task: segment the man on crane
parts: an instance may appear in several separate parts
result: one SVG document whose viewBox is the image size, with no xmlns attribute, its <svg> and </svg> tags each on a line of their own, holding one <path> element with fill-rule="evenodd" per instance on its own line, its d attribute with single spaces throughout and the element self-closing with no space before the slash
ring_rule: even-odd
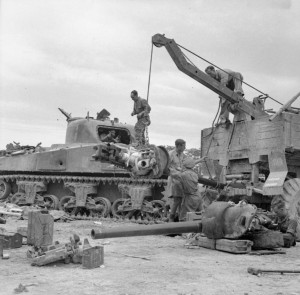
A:
<svg viewBox="0 0 300 295">
<path fill-rule="evenodd" d="M 232 71 L 232 70 L 227 69 L 221 70 L 217 70 L 212 66 L 208 66 L 205 70 L 206 73 L 210 76 L 224 85 L 228 88 L 242 96 L 244 96 L 244 93 L 242 87 L 243 77 L 241 73 Z M 229 102 L 225 99 L 220 96 L 221 102 L 221 109 L 219 119 L 219 124 L 225 124 L 230 122 L 229 119 L 229 112 L 228 110 Z"/>
<path fill-rule="evenodd" d="M 151 108 L 148 103 L 146 99 L 143 99 L 138 96 L 138 92 L 134 89 L 131 93 L 131 97 L 134 102 L 133 113 L 132 111 L 131 116 L 137 115 L 137 124 L 136 122 L 135 127 L 136 139 L 139 145 L 145 145 L 145 131 L 146 127 L 150 125 L 151 123 L 149 115 Z"/>
</svg>

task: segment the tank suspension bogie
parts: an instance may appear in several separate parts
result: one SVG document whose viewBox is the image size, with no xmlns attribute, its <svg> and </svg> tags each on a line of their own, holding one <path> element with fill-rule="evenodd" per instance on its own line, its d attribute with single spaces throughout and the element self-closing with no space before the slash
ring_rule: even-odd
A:
<svg viewBox="0 0 300 295">
<path fill-rule="evenodd" d="M 24 205 L 37 205 L 49 209 L 58 209 L 58 203 L 59 203 L 58 199 L 55 195 L 45 194 L 47 191 L 47 183 L 43 181 L 31 181 L 21 180 L 16 182 L 18 190 L 11 198 L 11 202 L 21 206 Z"/>
<path fill-rule="evenodd" d="M 112 206 L 112 212 L 115 217 L 120 218 L 133 218 L 145 220 L 162 219 L 165 213 L 165 202 L 158 200 L 153 200 L 152 189 L 153 189 L 152 185 L 120 184 L 118 187 L 121 192 L 124 199 L 120 199 L 116 200 Z"/>
<path fill-rule="evenodd" d="M 60 208 L 70 213 L 77 214 L 75 213 L 83 212 L 87 214 L 87 215 L 91 215 L 99 217 L 106 217 L 110 215 L 111 209 L 111 205 L 110 201 L 106 198 L 102 197 L 96 197 L 98 189 L 98 183 L 89 183 L 83 182 L 79 183 L 75 182 L 65 182 L 65 187 L 69 189 L 74 193 L 74 197 L 66 197 L 61 199 L 60 203 Z"/>
</svg>

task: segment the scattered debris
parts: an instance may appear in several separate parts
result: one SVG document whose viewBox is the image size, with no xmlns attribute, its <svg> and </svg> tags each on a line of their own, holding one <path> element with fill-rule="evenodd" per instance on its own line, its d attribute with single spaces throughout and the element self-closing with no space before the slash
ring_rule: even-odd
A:
<svg viewBox="0 0 300 295">
<path fill-rule="evenodd" d="M 23 209 L 22 209 L 18 206 L 14 204 L 8 203 L 1 203 L 0 206 L 0 215 L 11 216 L 21 217 L 23 213 Z"/>
<path fill-rule="evenodd" d="M 64 211 L 58 210 L 50 210 L 49 213 L 53 218 L 54 220 L 54 222 L 59 221 L 65 222 L 72 221 L 75 219 L 71 217 Z"/>
<path fill-rule="evenodd" d="M 272 269 L 264 269 L 248 267 L 247 272 L 248 270 L 248 273 L 259 276 L 263 273 L 278 273 L 282 274 L 287 273 L 299 273 L 300 275 L 300 268 L 299 270 L 285 269 L 280 270 L 278 269 L 270 270 Z"/>
<path fill-rule="evenodd" d="M 268 250 L 260 250 L 252 251 L 249 253 L 247 254 L 252 255 L 266 255 L 281 254 L 286 254 L 286 251 L 280 250 L 270 249 Z"/>
<path fill-rule="evenodd" d="M 7 250 L 3 250 L 2 257 L 2 259 L 9 259 L 10 258 L 10 254 Z"/>
<path fill-rule="evenodd" d="M 17 233 L 7 232 L 3 232 L 5 233 L 0 234 L 0 238 L 1 236 L 2 238 L 0 242 L 2 243 L 2 248 L 5 249 L 13 249 L 22 247 L 22 240 L 23 238 L 21 234 Z"/>
<path fill-rule="evenodd" d="M 61 261 L 67 264 L 71 262 L 78 264 L 82 264 L 83 268 L 87 268 L 89 269 L 99 267 L 104 263 L 104 250 L 103 246 L 98 246 L 92 247 L 89 242 L 88 239 L 84 239 L 83 244 L 80 240 L 78 235 L 74 234 L 70 239 L 70 242 L 62 244 L 58 242 L 49 246 L 35 247 L 27 252 L 27 257 L 32 259 L 31 265 L 36 266 L 43 266 L 55 262 Z"/>
<path fill-rule="evenodd" d="M 18 294 L 18 293 L 27 292 L 28 292 L 28 290 L 25 285 L 23 285 L 20 283 L 18 287 L 14 289 L 14 292 Z"/>
<path fill-rule="evenodd" d="M 118 254 L 126 257 L 136 258 L 150 261 L 151 259 L 146 257 L 131 255 L 118 252 L 116 252 L 112 251 L 112 253 Z"/>
<path fill-rule="evenodd" d="M 14 293 L 19 294 L 17 293 L 27 292 L 28 292 L 28 291 L 27 287 L 32 286 L 36 286 L 38 285 L 34 283 L 32 284 L 28 284 L 24 285 L 20 283 L 18 287 L 14 289 Z"/>
</svg>

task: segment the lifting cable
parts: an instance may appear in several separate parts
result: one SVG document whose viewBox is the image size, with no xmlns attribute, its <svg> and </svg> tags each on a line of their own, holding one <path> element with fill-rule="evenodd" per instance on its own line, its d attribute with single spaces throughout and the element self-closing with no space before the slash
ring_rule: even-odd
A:
<svg viewBox="0 0 300 295">
<path fill-rule="evenodd" d="M 152 66 L 153 50 L 153 43 L 151 42 L 152 43 L 151 50 L 150 62 L 149 73 L 148 81 L 147 96 L 147 103 L 149 100 L 149 93 L 151 77 Z M 145 129 L 145 138 L 146 144 L 149 144 L 149 137 L 148 130 L 148 126 L 146 126 Z"/>
<path fill-rule="evenodd" d="M 182 46 L 177 43 L 176 43 L 179 47 L 185 50 L 199 58 L 220 70 L 228 74 L 229 76 L 229 73 L 228 73 L 219 67 L 207 60 L 193 52 L 183 46 Z M 243 81 L 240 82 L 242 82 L 246 85 L 262 94 L 267 97 L 280 104 L 280 105 L 284 105 L 282 103 L 268 95 L 258 89 L 247 83 Z M 193 63 L 192 64 L 195 66 Z"/>
<path fill-rule="evenodd" d="M 149 75 L 148 82 L 147 97 L 147 103 L 149 99 L 149 91 L 150 85 L 151 75 L 152 65 L 153 49 L 153 44 L 152 42 L 151 51 L 150 62 Z"/>
</svg>

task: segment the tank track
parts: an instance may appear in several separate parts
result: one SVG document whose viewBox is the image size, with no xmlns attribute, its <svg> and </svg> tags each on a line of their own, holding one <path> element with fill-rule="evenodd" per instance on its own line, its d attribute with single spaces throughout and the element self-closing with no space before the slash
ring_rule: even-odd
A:
<svg viewBox="0 0 300 295">
<path fill-rule="evenodd" d="M 97 185 L 102 184 L 115 185 L 119 186 L 119 185 L 127 187 L 127 185 L 135 185 L 139 186 L 144 185 L 153 187 L 162 187 L 167 184 L 167 180 L 165 179 L 134 178 L 124 177 L 117 177 L 115 176 L 111 177 L 107 176 L 103 177 L 87 176 L 54 175 L 50 175 L 44 174 L 45 175 L 30 174 L 0 174 L 0 180 L 8 182 L 15 182 L 19 181 L 52 183 L 71 183 L 87 185 Z M 76 216 L 70 212 L 65 212 L 71 219 L 76 220 L 99 220 L 99 217 L 91 216 Z M 146 220 L 130 220 L 133 222 L 148 224 L 149 222 Z M 153 222 L 157 223 L 162 221 L 156 221 L 154 220 L 150 222 L 150 224 Z M 109 205 L 109 211 L 111 206 Z M 65 221 L 67 221 L 67 217 Z"/>
<path fill-rule="evenodd" d="M 44 181 L 48 183 L 53 182 L 67 182 L 90 183 L 99 183 L 117 184 L 121 183 L 128 184 L 148 184 L 162 186 L 167 184 L 167 179 L 159 179 L 137 178 L 115 177 L 101 177 L 79 176 L 75 176 L 53 175 L 42 175 L 12 174 L 10 175 L 0 175 L 0 179 L 7 181 L 17 181 L 15 180 L 22 181 Z"/>
</svg>

